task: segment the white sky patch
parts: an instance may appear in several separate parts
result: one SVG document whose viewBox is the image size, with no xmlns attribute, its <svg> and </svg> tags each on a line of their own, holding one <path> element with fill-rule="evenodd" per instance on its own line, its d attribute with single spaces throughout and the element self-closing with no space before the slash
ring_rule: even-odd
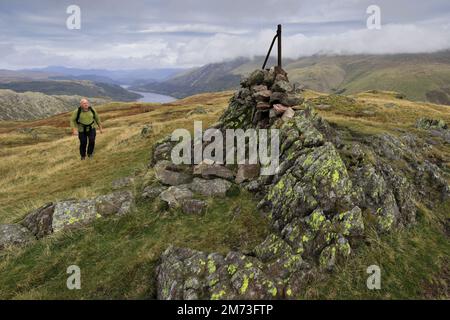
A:
<svg viewBox="0 0 450 320">
<path fill-rule="evenodd" d="M 450 49 L 450 2 L 446 0 L 431 0 L 424 2 L 417 0 L 376 0 L 381 9 L 382 30 L 366 30 L 367 6 L 375 3 L 370 0 L 261 0 L 232 1 L 214 0 L 158 0 L 138 1 L 100 0 L 96 1 L 78 0 L 82 13 L 81 31 L 70 31 L 65 28 L 67 3 L 42 0 L 38 3 L 30 0 L 24 0 L 19 2 L 0 2 L 0 55 L 0 68 L 15 69 L 55 65 L 62 65 L 67 67 L 121 69 L 170 67 L 192 67 L 239 57 L 265 56 L 278 23 L 284 23 L 283 50 L 284 57 L 294 58 L 318 54 L 383 54 L 431 52 Z"/>
<path fill-rule="evenodd" d="M 222 26 L 217 25 L 203 24 L 154 24 L 136 32 L 141 33 L 217 33 L 240 34 L 244 34 L 250 31 L 247 29 L 241 29 Z"/>
</svg>

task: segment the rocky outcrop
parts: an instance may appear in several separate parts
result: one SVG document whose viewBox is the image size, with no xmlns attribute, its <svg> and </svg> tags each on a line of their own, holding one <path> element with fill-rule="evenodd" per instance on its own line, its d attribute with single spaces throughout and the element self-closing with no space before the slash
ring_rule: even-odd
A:
<svg viewBox="0 0 450 320">
<path fill-rule="evenodd" d="M 441 119 L 433 119 L 421 118 L 417 120 L 416 125 L 417 128 L 428 130 L 433 129 L 444 129 L 442 130 L 448 129 L 448 127 L 446 123 Z"/>
<path fill-rule="evenodd" d="M 432 134 L 430 135 L 436 136 L 442 138 L 445 142 L 450 144 L 450 131 L 448 126 L 446 122 L 441 119 L 434 119 L 420 118 L 416 123 L 416 127 L 420 129 L 427 130 Z"/>
<path fill-rule="evenodd" d="M 132 192 L 128 190 L 121 190 L 109 194 L 103 195 L 88 199 L 69 199 L 47 204 L 33 211 L 26 215 L 21 224 L 0 225 L 0 250 L 9 245 L 18 245 L 26 243 L 34 239 L 39 239 L 57 232 L 70 228 L 82 226 L 90 223 L 97 219 L 109 217 L 113 216 L 118 217 L 128 214 L 134 210 L 135 197 Z M 114 181 L 112 186 L 119 187 L 130 186 L 130 182 L 135 182 L 127 178 Z"/>
<path fill-rule="evenodd" d="M 48 95 L 37 92 L 28 92 L 20 93 L 10 90 L 6 90 L 0 89 L 0 120 L 30 120 L 48 117 L 63 112 L 71 111 L 76 108 L 83 96 L 53 95 Z M 109 99 L 92 98 L 90 100 L 93 106 L 94 106 L 106 103 L 110 101 Z"/>
<path fill-rule="evenodd" d="M 22 225 L 32 232 L 32 234 L 38 238 L 38 239 L 44 237 L 53 233 L 52 223 L 55 204 L 49 203 L 33 211 L 26 216 L 22 223 Z"/>
<path fill-rule="evenodd" d="M 280 163 L 278 173 L 272 177 L 252 176 L 241 185 L 261 199 L 258 208 L 270 218 L 271 232 L 263 242 L 248 253 L 231 252 L 226 255 L 202 252 L 184 248 L 169 247 L 163 254 L 157 271 L 158 299 L 265 299 L 298 297 L 304 285 L 312 277 L 331 271 L 340 260 L 348 259 L 359 242 L 363 241 L 367 230 L 374 228 L 382 233 L 414 224 L 416 219 L 415 201 L 422 190 L 441 190 L 444 195 L 450 190 L 444 172 L 421 157 L 413 145 L 418 143 L 413 136 L 398 137 L 388 134 L 376 135 L 354 141 L 343 137 L 315 112 L 314 105 L 303 101 L 290 85 L 286 74 L 281 70 L 274 68 L 269 71 L 257 70 L 241 83 L 242 87 L 231 99 L 229 107 L 221 118 L 218 128 L 222 130 L 230 128 L 280 128 Z M 243 183 L 245 174 L 241 171 L 236 177 Z M 286 117 L 282 117 L 290 107 L 293 113 Z M 429 182 L 423 187 L 425 177 Z"/>
<path fill-rule="evenodd" d="M 4 249 L 9 246 L 23 245 L 34 240 L 33 234 L 25 227 L 18 224 L 5 224 L 0 226 L 0 250 Z"/>
<path fill-rule="evenodd" d="M 131 212 L 134 204 L 134 197 L 130 191 L 118 191 L 111 194 L 105 195 L 90 199 L 80 200 L 70 200 L 58 202 L 55 205 L 53 214 L 52 227 L 54 233 L 70 227 L 87 224 L 99 218 L 111 216 L 121 216 Z"/>
</svg>

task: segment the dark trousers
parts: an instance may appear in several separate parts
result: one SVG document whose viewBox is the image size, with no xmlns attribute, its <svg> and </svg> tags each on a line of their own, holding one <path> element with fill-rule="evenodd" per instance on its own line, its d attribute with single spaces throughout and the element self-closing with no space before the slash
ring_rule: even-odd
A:
<svg viewBox="0 0 450 320">
<path fill-rule="evenodd" d="M 87 148 L 87 152 L 88 156 L 92 155 L 94 151 L 95 144 L 96 130 L 97 129 L 93 128 L 89 131 L 85 132 L 79 132 L 78 137 L 79 135 L 80 145 L 80 153 L 81 157 L 85 157 L 86 155 L 86 146 Z"/>
</svg>

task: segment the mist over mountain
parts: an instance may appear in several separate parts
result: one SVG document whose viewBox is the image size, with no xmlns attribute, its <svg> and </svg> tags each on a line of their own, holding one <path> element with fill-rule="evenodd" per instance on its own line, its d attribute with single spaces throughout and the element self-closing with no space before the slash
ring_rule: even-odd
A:
<svg viewBox="0 0 450 320">
<path fill-rule="evenodd" d="M 400 92 L 410 99 L 418 101 L 426 101 L 450 105 L 450 50 L 441 52 L 421 54 L 361 55 L 319 55 L 283 60 L 284 66 L 293 81 L 313 90 L 329 93 L 335 93 L 350 94 L 370 90 L 386 90 Z M 152 92 L 169 95 L 180 98 L 198 93 L 234 89 L 238 87 L 240 79 L 256 68 L 261 68 L 264 58 L 259 56 L 252 59 L 240 58 L 225 62 L 210 64 L 197 68 L 188 71 L 161 82 L 151 82 L 133 87 L 134 90 Z M 275 64 L 274 59 L 269 59 L 268 66 Z"/>
</svg>

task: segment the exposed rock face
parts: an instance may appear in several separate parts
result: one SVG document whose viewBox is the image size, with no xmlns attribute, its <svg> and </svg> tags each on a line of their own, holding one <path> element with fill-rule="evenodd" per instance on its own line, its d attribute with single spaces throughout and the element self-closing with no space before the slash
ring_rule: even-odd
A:
<svg viewBox="0 0 450 320">
<path fill-rule="evenodd" d="M 0 250 L 1 250 L 8 246 L 18 245 L 22 245 L 34 240 L 35 238 L 29 230 L 23 226 L 18 224 L 5 224 L 0 226 Z"/>
<path fill-rule="evenodd" d="M 417 139 L 411 136 L 399 137 L 387 134 L 376 135 L 357 141 L 345 142 L 337 131 L 318 115 L 310 103 L 295 106 L 303 101 L 300 95 L 296 95 L 283 71 L 275 68 L 268 71 L 257 70 L 241 82 L 242 88 L 236 92 L 220 121 L 219 129 L 238 128 L 280 128 L 280 165 L 277 174 L 272 177 L 251 177 L 245 187 L 262 198 L 257 208 L 267 213 L 272 225 L 270 235 L 248 255 L 232 251 L 225 256 L 215 253 L 210 254 L 189 249 L 169 247 L 162 256 L 157 272 L 158 299 L 264 299 L 297 297 L 304 284 L 319 273 L 332 271 L 336 263 L 350 256 L 355 245 L 364 238 L 367 228 L 375 227 L 379 232 L 387 232 L 397 227 L 407 227 L 415 222 L 416 210 L 414 202 L 424 182 L 428 190 L 440 190 L 443 197 L 448 195 L 449 187 L 443 171 L 428 161 L 419 158 L 417 154 Z M 278 104 L 285 104 L 291 108 L 290 115 L 283 118 L 273 107 Z M 237 172 L 239 179 L 245 175 Z M 278 110 L 288 110 L 277 106 Z"/>
<path fill-rule="evenodd" d="M 441 137 L 445 142 L 450 144 L 450 131 L 447 123 L 446 123 L 441 119 L 434 119 L 420 118 L 416 123 L 416 127 L 420 129 L 428 130 L 434 136 Z"/>
<path fill-rule="evenodd" d="M 134 206 L 134 195 L 129 191 L 125 190 L 123 191 L 117 191 L 113 193 L 96 197 L 91 199 L 76 200 L 76 199 L 62 201 L 48 204 L 32 212 L 26 216 L 22 223 L 36 238 L 41 238 L 55 232 L 58 232 L 66 228 L 87 224 L 98 218 L 113 216 L 121 216 L 131 212 Z"/>
<path fill-rule="evenodd" d="M 56 114 L 73 110 L 79 103 L 83 97 L 75 95 L 74 96 L 64 95 L 48 95 L 38 92 L 28 92 L 20 93 L 10 90 L 0 89 L 0 120 L 29 120 L 49 117 Z M 94 106 L 106 103 L 110 101 L 110 99 L 90 98 L 90 102 Z"/>
<path fill-rule="evenodd" d="M 53 231 L 52 227 L 53 215 L 54 210 L 55 206 L 52 202 L 41 207 L 27 215 L 22 223 L 22 225 L 29 229 L 38 239 L 51 234 Z"/>
</svg>

